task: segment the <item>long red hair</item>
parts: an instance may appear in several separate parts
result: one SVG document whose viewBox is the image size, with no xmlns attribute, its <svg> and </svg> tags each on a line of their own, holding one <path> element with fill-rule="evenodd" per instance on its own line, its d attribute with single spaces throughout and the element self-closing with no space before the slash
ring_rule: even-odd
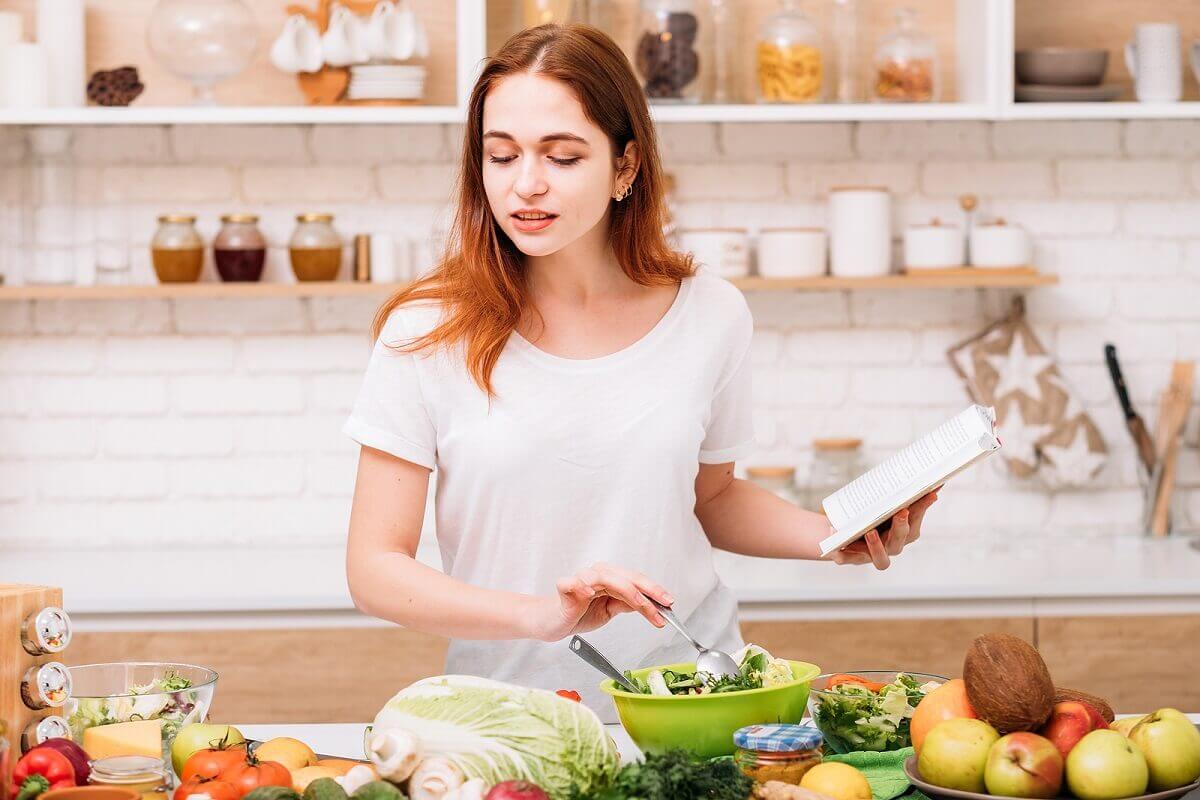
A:
<svg viewBox="0 0 1200 800">
<path fill-rule="evenodd" d="M 491 88 L 508 75 L 530 72 L 554 78 L 572 88 L 588 118 L 604 131 L 613 145 L 613 157 L 623 153 L 628 142 L 635 142 L 641 160 L 630 196 L 610 208 L 610 241 L 621 269 L 632 281 L 645 286 L 674 285 L 695 271 L 690 257 L 671 250 L 664 236 L 664 181 L 655 132 L 644 95 L 623 53 L 609 36 L 590 26 L 550 24 L 524 30 L 510 38 L 486 64 L 470 95 L 457 188 L 457 206 L 444 257 L 430 273 L 390 297 L 376 313 L 371 330 L 377 339 L 392 311 L 408 302 L 430 300 L 440 303 L 444 312 L 440 323 L 425 335 L 396 347 L 409 353 L 463 344 L 466 366 L 474 381 L 490 396 L 494 394 L 491 376 L 502 351 L 527 305 L 527 290 L 522 266 L 524 257 L 495 221 L 486 196 L 482 174 L 484 102 Z"/>
</svg>

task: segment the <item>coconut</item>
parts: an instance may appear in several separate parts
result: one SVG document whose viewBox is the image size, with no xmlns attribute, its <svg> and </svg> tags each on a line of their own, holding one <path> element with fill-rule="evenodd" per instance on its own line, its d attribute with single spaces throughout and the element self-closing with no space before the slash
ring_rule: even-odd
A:
<svg viewBox="0 0 1200 800">
<path fill-rule="evenodd" d="M 1006 634 L 987 634 L 976 638 L 969 648 L 964 661 L 963 676 L 968 697 L 978 716 L 1004 734 L 1019 731 L 1033 731 L 1038 729 L 1050 718 L 1055 700 L 1055 688 L 1047 667 L 1037 650 L 1022 639 Z"/>
<path fill-rule="evenodd" d="M 1111 724 L 1115 719 L 1115 714 L 1110 704 L 1102 698 L 1078 690 L 1056 687 L 1054 702 L 1075 701 L 1081 702 L 1091 706 L 1102 716 L 1105 721 Z"/>
</svg>

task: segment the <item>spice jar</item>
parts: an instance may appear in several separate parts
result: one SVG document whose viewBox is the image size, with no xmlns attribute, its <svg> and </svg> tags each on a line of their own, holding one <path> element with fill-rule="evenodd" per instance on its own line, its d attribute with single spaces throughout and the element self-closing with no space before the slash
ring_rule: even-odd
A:
<svg viewBox="0 0 1200 800">
<path fill-rule="evenodd" d="M 798 786 L 805 774 L 822 760 L 823 735 L 814 727 L 792 724 L 760 724 L 741 728 L 734 733 L 735 752 L 734 760 L 743 773 L 758 783 L 777 781 Z"/>
<path fill-rule="evenodd" d="M 854 438 L 828 439 L 817 439 L 813 441 L 813 457 L 804 493 L 804 507 L 821 513 L 821 503 L 824 498 L 835 492 L 865 472 L 861 451 L 862 440 Z"/>
<path fill-rule="evenodd" d="M 823 56 L 819 46 L 820 36 L 816 26 L 798 7 L 796 0 L 780 0 L 780 10 L 765 21 L 760 29 L 756 50 L 756 74 L 759 102 L 782 103 L 819 102 L 823 96 Z"/>
<path fill-rule="evenodd" d="M 266 257 L 266 240 L 258 227 L 258 216 L 249 214 L 230 214 L 221 216 L 222 226 L 213 244 L 217 271 L 224 282 L 253 282 L 261 279 Z"/>
<path fill-rule="evenodd" d="M 916 28 L 917 12 L 911 9 L 900 9 L 896 11 L 897 28 L 881 39 L 873 60 L 873 100 L 889 102 L 930 102 L 939 100 L 940 84 L 937 51 L 933 38 Z"/>
<path fill-rule="evenodd" d="M 6 722 L 0 718 L 0 800 L 9 800 L 9 792 L 12 781 L 11 773 L 12 757 L 11 747 L 8 740 L 8 731 Z"/>
<path fill-rule="evenodd" d="M 91 763 L 90 784 L 119 787 L 137 791 L 143 800 L 166 800 L 169 786 L 168 772 L 164 759 L 135 755 L 123 755 L 97 759 Z"/>
<path fill-rule="evenodd" d="M 793 504 L 799 504 L 799 497 L 795 487 L 795 469 L 791 467 L 760 466 L 747 468 L 747 475 L 751 481 Z"/>
<path fill-rule="evenodd" d="M 293 271 L 298 281 L 331 281 L 337 278 L 342 258 L 342 240 L 332 225 L 333 215 L 308 213 L 297 216 L 297 225 L 289 242 L 289 253 Z"/>
<path fill-rule="evenodd" d="M 644 81 L 644 89 L 649 100 L 657 102 L 699 102 L 702 92 L 701 73 L 702 65 L 708 65 L 707 53 L 702 53 L 699 3 L 695 0 L 642 0 L 641 33 L 636 45 L 635 64 Z"/>
<path fill-rule="evenodd" d="M 169 214 L 158 217 L 158 227 L 151 241 L 152 264 L 160 283 L 195 282 L 199 278 L 203 262 L 203 241 L 195 226 L 196 217 L 191 215 Z"/>
</svg>

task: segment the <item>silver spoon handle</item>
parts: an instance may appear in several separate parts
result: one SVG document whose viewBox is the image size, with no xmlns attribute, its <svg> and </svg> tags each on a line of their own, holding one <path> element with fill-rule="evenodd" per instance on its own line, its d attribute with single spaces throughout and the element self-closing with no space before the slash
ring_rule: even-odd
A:
<svg viewBox="0 0 1200 800">
<path fill-rule="evenodd" d="M 629 692 L 638 693 L 637 689 L 627 680 L 623 674 L 614 667 L 608 659 L 585 640 L 576 635 L 572 637 L 569 643 L 569 648 L 587 663 L 613 680 Z"/>
<path fill-rule="evenodd" d="M 697 650 L 702 652 L 708 649 L 697 642 L 682 625 L 669 607 L 663 605 L 652 598 L 649 598 L 659 611 L 665 620 L 670 624 Z"/>
</svg>

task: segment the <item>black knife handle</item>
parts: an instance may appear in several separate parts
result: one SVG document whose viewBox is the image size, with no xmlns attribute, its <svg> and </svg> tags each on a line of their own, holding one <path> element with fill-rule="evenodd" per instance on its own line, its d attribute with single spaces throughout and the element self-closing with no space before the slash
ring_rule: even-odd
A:
<svg viewBox="0 0 1200 800">
<path fill-rule="evenodd" d="M 1129 398 L 1128 391 L 1117 359 L 1116 348 L 1111 344 L 1105 344 L 1105 354 L 1108 367 L 1124 416 L 1128 421 L 1136 415 Z"/>
</svg>

